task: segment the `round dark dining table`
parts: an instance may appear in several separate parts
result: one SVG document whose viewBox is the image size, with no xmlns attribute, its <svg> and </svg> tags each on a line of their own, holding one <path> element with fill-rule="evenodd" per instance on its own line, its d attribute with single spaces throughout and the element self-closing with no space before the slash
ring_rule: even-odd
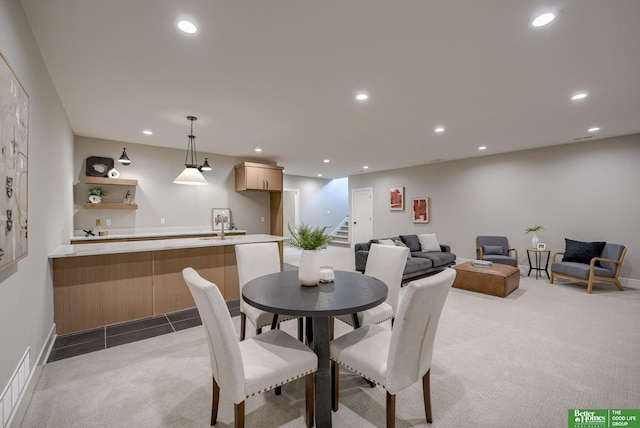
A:
<svg viewBox="0 0 640 428">
<path fill-rule="evenodd" d="M 331 384 L 329 350 L 329 331 L 330 317 L 338 315 L 351 314 L 377 306 L 386 300 L 388 290 L 385 283 L 375 278 L 357 272 L 335 271 L 334 282 L 320 284 L 316 286 L 304 286 L 299 283 L 297 270 L 289 270 L 259 277 L 247 282 L 242 288 L 242 298 L 249 304 L 255 307 L 275 314 L 301 316 L 311 320 L 312 329 L 306 333 L 307 343 L 318 357 L 318 370 L 315 376 L 315 411 L 316 427 L 331 427 Z"/>
</svg>

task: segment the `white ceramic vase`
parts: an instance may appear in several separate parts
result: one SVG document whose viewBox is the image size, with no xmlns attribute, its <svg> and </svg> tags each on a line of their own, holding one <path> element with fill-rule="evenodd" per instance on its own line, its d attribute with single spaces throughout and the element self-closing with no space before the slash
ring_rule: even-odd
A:
<svg viewBox="0 0 640 428">
<path fill-rule="evenodd" d="M 298 277 L 301 284 L 305 286 L 317 286 L 320 280 L 320 264 L 317 250 L 303 250 L 300 257 L 300 261 L 298 273 Z"/>
<path fill-rule="evenodd" d="M 533 232 L 532 240 L 531 242 L 532 248 L 536 249 L 539 242 L 539 238 L 536 232 Z"/>
</svg>

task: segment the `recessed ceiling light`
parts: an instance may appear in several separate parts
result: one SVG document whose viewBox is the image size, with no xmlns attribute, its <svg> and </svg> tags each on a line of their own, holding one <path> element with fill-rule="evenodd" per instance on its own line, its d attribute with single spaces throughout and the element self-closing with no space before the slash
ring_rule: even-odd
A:
<svg viewBox="0 0 640 428">
<path fill-rule="evenodd" d="M 324 159 L 323 162 L 326 163 L 330 163 L 330 160 L 328 159 Z"/>
<path fill-rule="evenodd" d="M 600 127 L 592 127 L 587 130 L 589 132 L 596 132 L 600 130 Z"/>
<path fill-rule="evenodd" d="M 148 135 L 153 135 L 153 132 L 150 130 L 143 130 L 143 132 L 142 130 L 143 134 Z"/>
<path fill-rule="evenodd" d="M 434 129 L 435 134 L 436 133 L 443 133 L 445 130 L 445 128 L 441 126 L 439 126 Z"/>
<path fill-rule="evenodd" d="M 193 34 L 197 32 L 197 28 L 196 25 L 189 21 L 184 20 L 180 21 L 179 21 L 177 25 L 180 30 L 184 32 L 189 34 Z"/>
<path fill-rule="evenodd" d="M 576 93 L 570 98 L 575 101 L 585 99 L 588 95 L 586 92 L 578 92 L 580 93 Z"/>
<path fill-rule="evenodd" d="M 322 177 L 322 174 L 317 174 L 318 177 Z"/>
<path fill-rule="evenodd" d="M 368 93 L 364 91 L 360 91 L 355 95 L 355 99 L 358 101 L 362 102 L 367 100 L 369 99 L 369 95 Z"/>
<path fill-rule="evenodd" d="M 479 145 L 478 150 L 486 150 L 487 148 L 487 146 L 480 146 Z"/>
<path fill-rule="evenodd" d="M 542 14 L 538 16 L 532 20 L 531 25 L 535 27 L 541 27 L 547 25 L 553 21 L 556 17 L 558 13 L 557 11 L 551 11 Z"/>
<path fill-rule="evenodd" d="M 365 166 L 364 164 L 363 169 L 367 169 L 370 167 L 366 165 Z"/>
<path fill-rule="evenodd" d="M 256 152 L 262 152 L 262 149 L 258 147 L 253 150 Z"/>
</svg>

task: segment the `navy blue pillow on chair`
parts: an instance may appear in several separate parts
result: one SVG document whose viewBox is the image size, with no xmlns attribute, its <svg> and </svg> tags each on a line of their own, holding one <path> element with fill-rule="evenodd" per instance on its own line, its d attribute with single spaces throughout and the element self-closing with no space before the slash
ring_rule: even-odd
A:
<svg viewBox="0 0 640 428">
<path fill-rule="evenodd" d="M 565 238 L 565 252 L 562 260 L 564 261 L 588 264 L 590 263 L 592 258 L 600 256 L 606 243 L 604 242 L 585 242 L 577 241 Z"/>
</svg>

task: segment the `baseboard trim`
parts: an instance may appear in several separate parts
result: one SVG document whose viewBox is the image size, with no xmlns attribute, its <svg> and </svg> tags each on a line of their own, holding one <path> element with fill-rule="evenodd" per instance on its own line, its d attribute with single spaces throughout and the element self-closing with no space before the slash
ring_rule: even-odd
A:
<svg viewBox="0 0 640 428">
<path fill-rule="evenodd" d="M 56 337 L 56 326 L 54 322 L 51 328 L 46 341 L 41 349 L 35 362 L 34 367 L 31 371 L 27 380 L 26 385 L 20 396 L 14 413 L 6 426 L 10 428 L 20 428 L 30 402 L 41 375 L 43 366 L 46 362 L 50 353 Z"/>
</svg>

